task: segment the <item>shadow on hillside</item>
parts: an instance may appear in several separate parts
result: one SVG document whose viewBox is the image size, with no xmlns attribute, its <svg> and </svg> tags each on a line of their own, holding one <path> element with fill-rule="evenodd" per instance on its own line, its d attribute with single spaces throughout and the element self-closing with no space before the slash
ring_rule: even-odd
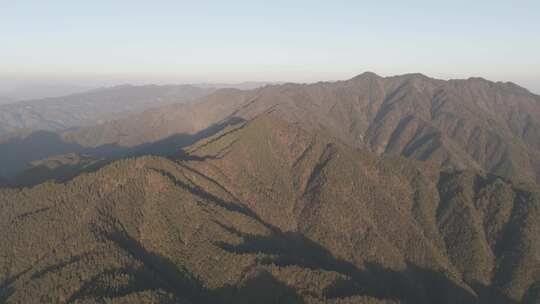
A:
<svg viewBox="0 0 540 304">
<path fill-rule="evenodd" d="M 410 264 L 402 271 L 391 270 L 374 263 L 365 263 L 361 269 L 355 264 L 335 256 L 325 247 L 299 233 L 283 232 L 278 228 L 264 221 L 242 203 L 223 200 L 193 184 L 188 185 L 177 180 L 179 186 L 210 203 L 230 211 L 239 213 L 251 218 L 268 228 L 266 235 L 256 235 L 245 233 L 234 227 L 215 222 L 226 231 L 242 240 L 239 244 L 220 242 L 214 243 L 221 249 L 234 254 L 258 254 L 257 265 L 249 267 L 246 275 L 238 282 L 213 289 L 209 288 L 196 276 L 183 266 L 163 255 L 150 251 L 141 243 L 131 235 L 118 219 L 111 216 L 112 212 L 107 210 L 99 210 L 99 226 L 94 225 L 92 230 L 97 239 L 115 244 L 138 263 L 105 270 L 88 279 L 82 286 L 69 297 L 68 304 L 83 300 L 118 298 L 144 292 L 149 292 L 159 297 L 161 303 L 303 303 L 302 297 L 291 287 L 278 280 L 264 268 L 269 265 L 285 266 L 296 266 L 317 271 L 332 271 L 342 275 L 342 279 L 337 280 L 323 291 L 324 300 L 337 300 L 353 296 L 367 296 L 380 299 L 400 301 L 404 303 L 514 303 L 499 293 L 494 293 L 481 286 L 473 286 L 477 295 L 453 282 L 445 274 Z M 11 279 L 0 285 L 0 299 L 7 301 L 13 291 L 11 284 L 16 279 Z M 43 271 L 56 271 L 81 259 L 74 257 L 59 264 L 46 267 Z M 532 286 L 526 295 L 527 303 L 532 303 L 538 295 L 538 286 Z M 40 276 L 44 274 L 42 270 L 32 276 Z"/>
<path fill-rule="evenodd" d="M 515 270 L 514 257 L 505 253 L 511 252 L 522 246 L 523 223 L 527 220 L 527 203 L 530 199 L 528 192 L 515 187 L 510 180 L 494 174 L 476 175 L 469 175 L 471 172 L 461 171 L 450 171 L 441 173 L 437 186 L 441 202 L 436 211 L 437 220 L 440 221 L 444 218 L 448 219 L 449 216 L 456 217 L 454 225 L 467 230 L 474 230 L 474 224 L 471 218 L 463 217 L 464 210 L 468 209 L 468 204 L 481 199 L 485 189 L 494 188 L 499 188 L 502 183 L 506 184 L 513 193 L 513 200 L 506 200 L 504 204 L 509 204 L 510 210 L 510 215 L 502 228 L 498 233 L 495 244 L 491 249 L 498 259 L 498 265 L 492 279 L 498 285 L 488 286 L 478 282 L 468 282 L 471 287 L 485 303 L 518 303 L 507 298 L 501 291 L 503 285 L 509 284 Z M 531 299 L 532 288 L 524 296 L 523 303 L 536 303 Z M 472 196 L 469 203 L 462 193 L 469 191 L 468 186 L 472 191 Z"/>
<path fill-rule="evenodd" d="M 540 281 L 536 281 L 535 283 L 531 285 L 525 294 L 523 301 L 524 303 L 529 304 L 535 304 L 540 303 Z"/>
<path fill-rule="evenodd" d="M 237 245 L 217 241 L 215 245 L 226 251 L 237 254 L 263 254 L 267 256 L 257 260 L 259 265 L 297 266 L 314 270 L 320 270 L 336 272 L 348 278 L 336 282 L 324 290 L 324 294 L 327 299 L 335 299 L 356 296 L 368 296 L 381 299 L 398 300 L 409 303 L 515 303 L 500 293 L 496 294 L 497 301 L 493 302 L 494 292 L 480 292 L 480 287 L 474 286 L 475 294 L 470 290 L 456 284 L 443 273 L 423 268 L 409 263 L 404 271 L 395 271 L 374 263 L 368 263 L 361 269 L 351 262 L 335 257 L 328 249 L 299 233 L 283 232 L 277 227 L 266 222 L 244 204 L 231 194 L 234 201 L 227 201 L 212 194 L 197 186 L 193 181 L 183 182 L 177 179 L 171 173 L 155 170 L 167 177 L 178 186 L 201 198 L 205 201 L 232 212 L 237 212 L 252 219 L 267 228 L 269 235 L 253 235 L 242 232 L 231 226 L 227 226 L 215 221 L 219 226 L 243 241 Z"/>
<path fill-rule="evenodd" d="M 479 297 L 483 301 L 480 303 L 499 304 L 517 304 L 518 302 L 510 299 L 502 293 L 500 289 L 493 286 L 487 286 L 477 282 L 470 284 Z M 524 294 L 523 301 L 519 303 L 528 304 L 534 304 L 538 303 L 537 301 L 529 298 L 530 294 Z"/>
<path fill-rule="evenodd" d="M 0 182 L 0 187 L 5 186 L 15 187 L 28 186 L 33 186 L 48 180 L 64 182 L 81 173 L 95 171 L 99 169 L 113 161 L 124 158 L 146 155 L 169 156 L 182 155 L 181 149 L 203 139 L 211 136 L 230 126 L 236 125 L 245 122 L 240 118 L 234 117 L 219 123 L 215 124 L 194 134 L 176 134 L 155 142 L 147 143 L 132 147 L 125 147 L 114 144 L 109 144 L 96 147 L 85 147 L 78 144 L 65 141 L 59 134 L 47 131 L 36 131 L 25 137 L 15 137 L 0 144 L 0 177 L 4 177 L 4 181 Z M 33 162 L 46 159 L 53 156 L 64 155 L 70 153 L 84 155 L 85 158 L 95 160 L 92 165 L 71 163 L 58 165 L 53 168 L 43 165 L 31 168 L 39 173 L 31 178 L 22 174 L 29 166 Z"/>
<path fill-rule="evenodd" d="M 215 245 L 228 252 L 239 254 L 263 254 L 267 256 L 258 259 L 258 265 L 296 266 L 310 269 L 337 272 L 347 278 L 336 282 L 324 290 L 324 294 L 327 299 L 336 299 L 354 296 L 368 296 L 381 299 L 398 300 L 407 303 L 516 303 L 493 287 L 473 285 L 473 291 L 457 284 L 444 273 L 426 269 L 410 263 L 406 265 L 406 269 L 402 271 L 395 271 L 374 263 L 365 263 L 361 269 L 353 263 L 336 257 L 327 249 L 320 244 L 306 237 L 300 233 L 282 232 L 278 227 L 266 222 L 225 188 L 214 180 L 187 166 L 182 166 L 187 170 L 199 175 L 214 184 L 225 192 L 230 194 L 232 201 L 226 200 L 206 191 L 185 176 L 186 182 L 179 180 L 171 174 L 162 170 L 154 169 L 159 173 L 168 178 L 177 186 L 199 197 L 204 201 L 229 211 L 239 213 L 252 219 L 267 228 L 268 235 L 253 235 L 242 232 L 232 226 L 227 226 L 219 222 L 215 221 L 221 228 L 243 240 L 240 244 L 231 244 L 217 241 Z M 533 288 L 529 293 L 533 298 L 537 293 Z"/>
<path fill-rule="evenodd" d="M 5 141 L 0 144 L 0 175 L 5 177 L 12 176 L 26 167 L 30 162 L 46 158 L 51 156 L 69 153 L 73 152 L 78 153 L 82 151 L 83 147 L 73 143 L 65 142 L 57 133 L 46 131 L 36 131 L 25 137 L 14 137 Z"/>
<path fill-rule="evenodd" d="M 232 245 L 224 243 L 217 243 L 218 246 L 224 250 L 238 254 L 254 254 L 261 253 L 269 256 L 258 260 L 263 265 L 273 264 L 280 266 L 295 266 L 317 270 L 331 271 L 344 275 L 347 279 L 339 280 L 325 290 L 324 295 L 329 299 L 344 298 L 358 295 L 390 300 L 399 300 L 408 303 L 477 303 L 475 296 L 471 293 L 457 285 L 442 274 L 410 264 L 405 271 L 399 272 L 384 268 L 377 264 L 369 263 L 362 270 L 352 263 L 335 257 L 324 247 L 300 234 L 296 233 L 272 233 L 267 236 L 245 234 L 233 228 L 221 226 L 228 231 L 244 240 L 240 245 Z"/>
<path fill-rule="evenodd" d="M 169 179 L 176 186 L 181 188 L 194 195 L 199 197 L 208 202 L 210 202 L 219 207 L 231 212 L 236 212 L 253 219 L 260 223 L 264 222 L 259 218 L 257 214 L 243 204 L 229 201 L 223 199 L 218 197 L 211 193 L 204 190 L 193 182 L 189 184 L 182 181 L 178 179 L 170 173 L 163 170 L 155 169 L 151 169 L 154 171 Z M 264 225 L 268 228 L 271 227 L 267 224 Z"/>
<path fill-rule="evenodd" d="M 110 218 L 105 220 L 105 228 L 94 227 L 93 231 L 97 238 L 114 243 L 123 250 L 132 258 L 138 262 L 140 266 L 126 267 L 120 267 L 106 270 L 92 277 L 70 296 L 67 303 L 74 303 L 79 300 L 90 299 L 108 299 L 118 298 L 141 292 L 153 292 L 160 297 L 160 303 L 253 303 L 303 303 L 302 298 L 291 288 L 276 279 L 268 272 L 261 268 L 255 269 L 249 273 L 236 285 L 228 285 L 215 289 L 210 289 L 204 286 L 203 282 L 185 268 L 162 255 L 148 250 L 127 232 L 120 222 Z M 128 280 L 121 280 L 127 276 Z"/>
<path fill-rule="evenodd" d="M 261 265 L 296 266 L 316 270 L 332 271 L 343 275 L 347 278 L 338 280 L 322 292 L 328 300 L 356 296 L 367 296 L 380 299 L 397 300 L 407 303 L 515 303 L 500 293 L 481 293 L 476 289 L 477 295 L 453 282 L 443 273 L 423 268 L 409 263 L 404 271 L 395 271 L 374 263 L 366 263 L 361 270 L 354 264 L 345 260 L 334 257 L 328 249 L 298 233 L 286 233 L 271 231 L 269 235 L 254 235 L 243 233 L 232 227 L 228 227 L 220 224 L 227 231 L 242 239 L 242 243 L 235 245 L 220 242 L 216 243 L 221 249 L 238 254 L 263 254 L 267 256 L 258 260 Z"/>
<path fill-rule="evenodd" d="M 330 251 L 318 243 L 311 240 L 300 233 L 282 232 L 279 228 L 267 223 L 242 203 L 225 201 L 195 186 L 188 186 L 176 180 L 177 185 L 204 199 L 209 202 L 230 211 L 240 213 L 251 218 L 268 229 L 269 235 L 253 235 L 241 232 L 235 228 L 215 222 L 225 230 L 243 240 L 241 244 L 235 245 L 222 242 L 215 242 L 217 246 L 226 251 L 237 254 L 263 254 L 267 256 L 258 260 L 259 265 L 297 266 L 310 269 L 337 272 L 349 278 L 338 282 L 324 290 L 324 295 L 329 299 L 343 298 L 358 295 L 368 296 L 383 299 L 392 299 L 415 303 L 477 303 L 475 295 L 452 282 L 444 274 L 435 272 L 410 264 L 404 272 L 398 272 L 384 268 L 376 264 L 366 264 L 362 270 L 352 263 L 348 261 L 334 257 Z M 168 177 L 175 180 L 173 176 Z"/>
<path fill-rule="evenodd" d="M 13 275 L 7 274 L 6 278 L 1 282 L 0 283 L 0 303 L 6 303 L 7 301 L 10 297 L 15 291 L 15 289 L 12 285 L 12 284 L 31 270 L 31 267 L 28 268 L 18 273 Z"/>
<path fill-rule="evenodd" d="M 7 281 L 5 286 L 2 286 L 5 284 L 0 285 L 0 303 L 6 303 L 7 301 L 14 292 L 15 291 L 13 287 L 12 287 Z"/>
</svg>

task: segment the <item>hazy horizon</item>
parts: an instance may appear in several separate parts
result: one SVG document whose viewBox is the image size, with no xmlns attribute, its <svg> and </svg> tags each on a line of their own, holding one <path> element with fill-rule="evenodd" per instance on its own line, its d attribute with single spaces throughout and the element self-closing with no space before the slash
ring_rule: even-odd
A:
<svg viewBox="0 0 540 304">
<path fill-rule="evenodd" d="M 445 79 L 480 77 L 495 81 L 512 81 L 536 93 L 540 93 L 540 19 L 535 16 L 540 9 L 540 3 L 533 1 L 520 1 L 519 5 L 501 1 L 454 1 L 444 4 L 425 1 L 372 3 L 361 1 L 342 1 L 331 3 L 320 1 L 275 2 L 247 1 L 190 3 L 182 1 L 160 1 L 149 3 L 141 1 L 96 1 L 85 3 L 75 3 L 68 1 L 0 1 L 0 32 L 4 41 L 0 54 L 0 93 L 22 85 L 70 85 L 92 87 L 128 84 L 278 82 L 311 82 L 347 79 L 365 71 L 372 71 L 382 76 L 412 73 L 421 73 L 431 77 Z"/>
<path fill-rule="evenodd" d="M 165 77 L 150 79 L 110 78 L 90 80 L 81 79 L 75 81 L 67 79 L 57 79 L 53 80 L 45 78 L 41 79 L 8 79 L 10 80 L 0 79 L 0 96 L 12 97 L 11 92 L 16 94 L 27 89 L 42 89 L 46 91 L 60 91 L 65 90 L 69 93 L 45 94 L 44 97 L 52 97 L 87 91 L 95 89 L 126 85 L 132 85 L 136 86 L 147 85 L 192 85 L 204 87 L 232 87 L 244 84 L 262 84 L 303 83 L 330 82 L 345 80 L 349 79 L 366 72 L 372 72 L 382 77 L 389 77 L 410 74 L 415 74 L 419 73 L 432 78 L 445 80 L 474 78 L 478 77 L 495 82 L 512 82 L 527 89 L 534 94 L 540 95 L 540 88 L 530 87 L 525 84 L 507 79 L 494 79 L 478 75 L 472 75 L 460 77 L 438 77 L 417 71 L 397 74 L 383 74 L 372 71 L 366 70 L 343 78 L 310 80 L 305 81 L 285 80 L 252 81 L 250 80 L 225 82 L 227 81 L 217 81 L 213 82 L 205 81 L 186 81 L 171 79 Z M 31 98 L 14 98 L 17 100 L 23 100 L 43 97 L 33 97 Z M 29 92 L 30 95 L 40 95 L 40 92 L 34 94 Z"/>
</svg>

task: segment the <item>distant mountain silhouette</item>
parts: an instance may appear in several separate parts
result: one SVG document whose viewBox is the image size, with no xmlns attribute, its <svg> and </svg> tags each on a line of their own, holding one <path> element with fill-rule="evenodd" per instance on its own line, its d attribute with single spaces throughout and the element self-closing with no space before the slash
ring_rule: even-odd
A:
<svg viewBox="0 0 540 304">
<path fill-rule="evenodd" d="M 144 110 L 148 108 L 166 104 L 187 102 L 209 93 L 213 89 L 205 89 L 187 85 L 178 85 L 158 86 L 154 85 L 138 86 L 123 85 L 109 88 L 98 89 L 66 96 L 24 101 L 0 105 L 0 135 L 21 129 L 30 130 L 44 130 L 51 131 L 86 125 L 91 125 L 127 116 L 129 114 Z"/>
<path fill-rule="evenodd" d="M 28 83 L 26 84 L 17 86 L 9 90 L 0 92 L 0 96 L 1 95 L 5 96 L 15 102 L 15 101 L 30 100 L 57 97 L 80 93 L 87 91 L 92 89 L 92 87 L 81 86 L 65 84 L 48 84 Z"/>
<path fill-rule="evenodd" d="M 273 85 L 280 84 L 280 82 L 251 82 L 247 81 L 249 82 L 233 83 L 201 83 L 191 84 L 198 87 L 206 88 L 225 89 L 225 88 L 232 89 L 247 90 L 251 90 L 266 86 L 267 85 Z"/>
</svg>

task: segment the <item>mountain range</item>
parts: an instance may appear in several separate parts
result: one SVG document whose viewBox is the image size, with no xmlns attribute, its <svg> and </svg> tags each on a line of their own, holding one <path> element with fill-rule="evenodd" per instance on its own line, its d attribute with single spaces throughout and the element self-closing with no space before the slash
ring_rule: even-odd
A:
<svg viewBox="0 0 540 304">
<path fill-rule="evenodd" d="M 49 98 L 81 93 L 92 89 L 92 87 L 72 85 L 70 84 L 58 84 L 36 83 L 26 83 L 23 85 L 18 85 L 12 84 L 9 89 L 5 87 L 8 84 L 4 84 L 4 88 L 0 87 L 0 95 L 13 102 L 19 101 Z"/>
<path fill-rule="evenodd" d="M 353 303 L 539 303 L 540 292 L 540 97 L 514 84 L 488 81 L 480 78 L 444 81 L 416 74 L 387 77 L 366 73 L 345 81 L 270 85 L 252 90 L 222 89 L 208 92 L 190 102 L 153 107 L 98 124 L 61 129 L 7 134 L 0 143 L 0 166 L 5 171 L 0 194 L 0 303 Z"/>
<path fill-rule="evenodd" d="M 218 125 L 234 117 L 248 120 L 270 109 L 277 110 L 286 121 L 299 124 L 311 131 L 324 130 L 353 147 L 364 147 L 378 154 L 392 154 L 436 163 L 441 166 L 459 169 L 471 168 L 524 181 L 540 181 L 540 97 L 512 83 L 497 83 L 478 78 L 445 81 L 429 78 L 420 74 L 413 74 L 384 78 L 371 73 L 365 73 L 346 81 L 305 84 L 270 85 L 254 90 L 221 89 L 208 94 L 189 104 L 174 104 L 158 107 L 117 120 L 55 133 L 37 133 L 0 139 L 0 146 L 8 146 L 0 160 L 9 160 L 2 164 L 4 177 L 14 177 L 28 167 L 31 161 L 42 160 L 55 154 L 84 152 L 90 155 L 107 156 L 121 152 L 139 150 L 156 142 L 166 146 L 160 150 L 158 145 L 152 145 L 153 153 L 166 154 L 171 144 L 179 148 L 193 142 L 185 139 L 214 125 Z M 25 152 L 35 141 L 40 142 L 40 146 L 53 146 L 53 152 L 27 156 Z"/>
<path fill-rule="evenodd" d="M 23 101 L 0 105 L 0 136 L 19 130 L 59 130 L 86 125 L 92 125 L 120 118 L 132 113 L 138 112 L 150 107 L 172 103 L 188 102 L 209 93 L 212 89 L 205 89 L 187 85 L 175 85 L 161 86 L 153 85 L 139 86 L 124 85 L 109 88 L 97 89 L 85 92 L 65 96 Z"/>
</svg>

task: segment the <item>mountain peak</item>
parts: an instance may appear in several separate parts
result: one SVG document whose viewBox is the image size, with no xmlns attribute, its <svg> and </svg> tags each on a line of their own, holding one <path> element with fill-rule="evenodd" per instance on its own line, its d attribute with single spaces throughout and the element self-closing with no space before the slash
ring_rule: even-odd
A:
<svg viewBox="0 0 540 304">
<path fill-rule="evenodd" d="M 383 78 L 382 77 L 375 73 L 370 71 L 366 71 L 352 78 L 352 80 L 366 79 L 381 78 Z"/>
<path fill-rule="evenodd" d="M 401 75 L 401 77 L 412 78 L 430 79 L 433 79 L 428 76 L 424 74 L 417 72 L 415 73 L 409 73 Z"/>
</svg>

